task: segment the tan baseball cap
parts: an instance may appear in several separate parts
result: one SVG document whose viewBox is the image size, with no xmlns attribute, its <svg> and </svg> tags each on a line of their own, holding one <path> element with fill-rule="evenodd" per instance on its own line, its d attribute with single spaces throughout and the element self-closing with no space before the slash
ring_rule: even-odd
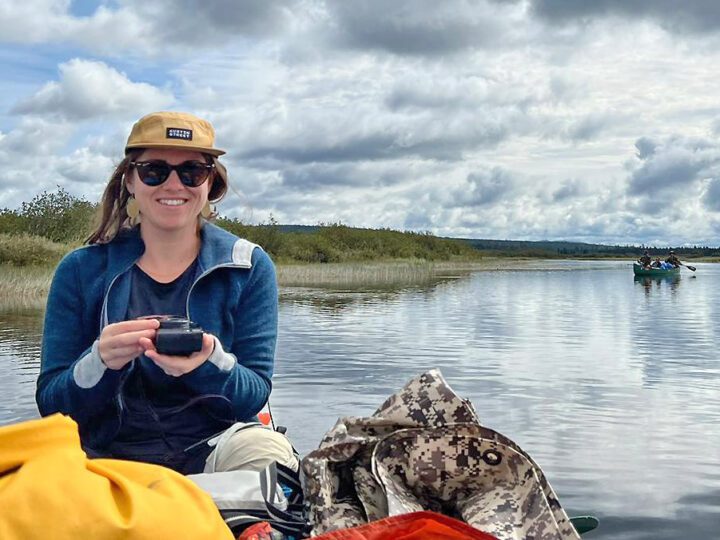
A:
<svg viewBox="0 0 720 540">
<path fill-rule="evenodd" d="M 163 111 L 151 113 L 143 117 L 134 124 L 126 144 L 125 153 L 134 148 L 164 148 L 194 150 L 218 156 L 226 152 L 214 147 L 215 132 L 213 127 L 209 122 L 188 113 Z"/>
</svg>

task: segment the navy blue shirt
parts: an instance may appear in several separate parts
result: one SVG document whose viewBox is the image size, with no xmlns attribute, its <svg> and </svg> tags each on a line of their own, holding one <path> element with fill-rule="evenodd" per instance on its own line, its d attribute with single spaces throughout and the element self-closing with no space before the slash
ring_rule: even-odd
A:
<svg viewBox="0 0 720 540">
<path fill-rule="evenodd" d="M 143 354 L 137 359 L 124 384 L 124 404 L 126 412 L 119 433 L 108 449 L 114 457 L 160 464 L 184 472 L 198 472 L 204 456 L 200 455 L 198 464 L 195 453 L 188 454 L 185 449 L 197 442 L 197 422 L 207 422 L 202 411 L 195 408 L 193 401 L 185 402 L 168 401 L 168 397 L 180 395 L 174 387 L 184 384 L 175 377 L 152 377 L 147 374 L 160 368 Z M 131 272 L 131 288 L 126 320 L 148 315 L 163 315 L 186 316 L 187 296 L 198 271 L 197 258 L 179 277 L 168 283 L 158 282 L 135 265 Z M 209 447 L 196 449 L 205 454 L 209 451 Z M 213 432 L 222 430 L 225 426 L 218 424 Z"/>
<path fill-rule="evenodd" d="M 196 258 L 187 269 L 174 280 L 168 283 L 161 283 L 156 281 L 136 265 L 131 270 L 131 290 L 126 319 L 129 320 L 148 315 L 163 315 L 186 316 L 186 305 L 188 292 L 195 278 L 198 266 Z"/>
</svg>

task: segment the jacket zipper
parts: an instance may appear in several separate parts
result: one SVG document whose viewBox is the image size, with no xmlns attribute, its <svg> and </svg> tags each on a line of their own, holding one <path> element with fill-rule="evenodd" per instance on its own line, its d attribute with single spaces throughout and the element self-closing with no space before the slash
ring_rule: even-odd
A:
<svg viewBox="0 0 720 540">
<path fill-rule="evenodd" d="M 186 302 L 186 317 L 191 321 L 190 312 L 190 300 L 191 294 L 196 284 L 203 278 L 215 270 L 221 268 L 233 268 L 248 269 L 252 267 L 252 264 L 225 263 L 223 264 L 215 265 L 202 273 L 192 284 L 188 292 Z"/>
<path fill-rule="evenodd" d="M 103 303 L 100 326 L 100 333 L 108 323 L 107 305 L 111 289 L 114 284 L 119 277 L 130 270 L 136 263 L 139 259 L 139 257 L 133 261 L 133 263 L 115 276 L 110 283 L 106 292 Z M 122 396 L 122 389 L 128 374 L 122 374 L 118 390 L 116 394 L 115 399 L 119 423 L 118 432 L 122 424 L 122 418 L 124 407 Z M 131 363 L 134 365 L 134 358 Z"/>
</svg>

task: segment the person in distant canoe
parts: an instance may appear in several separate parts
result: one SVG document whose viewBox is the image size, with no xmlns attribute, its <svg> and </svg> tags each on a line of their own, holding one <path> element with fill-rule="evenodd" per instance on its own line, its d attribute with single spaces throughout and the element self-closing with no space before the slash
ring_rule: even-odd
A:
<svg viewBox="0 0 720 540">
<path fill-rule="evenodd" d="M 665 261 L 666 262 L 672 265 L 677 268 L 678 267 L 682 264 L 680 260 L 675 254 L 675 253 L 672 249 Z"/>
<path fill-rule="evenodd" d="M 655 257 L 657 258 L 651 263 L 651 267 L 660 268 L 662 264 L 659 257 Z"/>
<path fill-rule="evenodd" d="M 638 261 L 642 266 L 646 268 L 650 267 L 652 260 L 647 250 L 645 250 L 643 254 L 639 259 Z"/>
</svg>

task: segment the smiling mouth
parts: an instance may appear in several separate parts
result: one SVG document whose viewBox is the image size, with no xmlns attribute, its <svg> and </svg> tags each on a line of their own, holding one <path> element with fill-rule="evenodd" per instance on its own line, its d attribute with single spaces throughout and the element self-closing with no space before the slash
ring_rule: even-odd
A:
<svg viewBox="0 0 720 540">
<path fill-rule="evenodd" d="M 187 203 L 187 201 L 182 199 L 159 199 L 158 202 L 159 204 L 167 206 L 181 206 Z"/>
</svg>

